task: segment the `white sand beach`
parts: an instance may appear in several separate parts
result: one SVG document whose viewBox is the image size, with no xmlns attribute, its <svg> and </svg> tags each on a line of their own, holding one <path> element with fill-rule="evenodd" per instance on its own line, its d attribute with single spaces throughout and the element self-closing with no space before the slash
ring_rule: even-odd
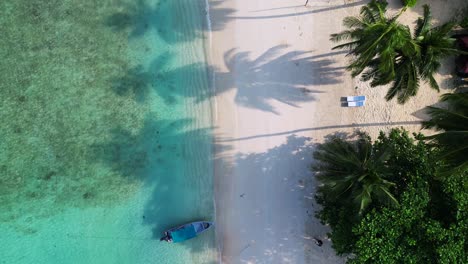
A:
<svg viewBox="0 0 468 264">
<path fill-rule="evenodd" d="M 367 84 L 352 78 L 345 70 L 347 59 L 344 52 L 331 50 L 335 43 L 329 41 L 330 34 L 343 30 L 342 19 L 346 16 L 357 15 L 362 5 L 368 2 L 359 0 L 311 0 L 305 8 L 305 0 L 212 0 L 210 13 L 214 28 L 212 35 L 212 61 L 216 93 L 215 112 L 215 191 L 217 222 L 216 232 L 220 248 L 222 263 L 343 263 L 344 259 L 336 256 L 326 235 L 328 231 L 313 215 L 317 209 L 314 200 L 316 183 L 310 170 L 314 144 L 323 142 L 327 135 L 338 133 L 352 134 L 356 129 L 368 132 L 374 137 L 381 131 L 400 126 L 415 132 L 420 130 L 419 120 L 424 117 L 421 108 L 436 103 L 440 94 L 422 86 L 420 94 L 404 105 L 384 101 L 385 88 L 370 88 Z M 364 94 L 368 98 L 364 107 L 349 108 L 341 106 L 340 97 Z M 431 1 L 434 17 L 450 15 L 454 10 Z M 430 1 L 421 0 L 417 7 L 405 13 L 402 19 L 412 22 L 421 13 L 421 5 Z M 391 9 L 400 8 L 400 0 L 389 1 Z M 320 248 L 314 242 L 313 237 L 323 240 L 323 244 Z M 441 80 L 450 72 L 444 72 L 437 79 Z M 460 4 L 464 0 L 453 0 Z"/>
</svg>

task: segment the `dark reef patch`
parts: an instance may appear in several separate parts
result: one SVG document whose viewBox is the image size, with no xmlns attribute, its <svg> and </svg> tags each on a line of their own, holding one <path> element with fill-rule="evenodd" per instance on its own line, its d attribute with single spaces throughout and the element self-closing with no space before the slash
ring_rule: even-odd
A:
<svg viewBox="0 0 468 264">
<path fill-rule="evenodd" d="M 136 103 L 132 95 L 117 95 L 108 79 L 121 77 L 131 66 L 127 56 L 128 34 L 116 32 L 102 24 L 102 20 L 118 11 L 117 0 L 92 1 L 26 0 L 0 1 L 0 10 L 9 10 L 8 15 L 0 16 L 2 37 L 0 41 L 0 55 L 2 59 L 0 63 L 0 117 L 4 124 L 0 128 L 2 137 L 0 157 L 0 224 L 10 226 L 19 232 L 31 235 L 38 230 L 27 227 L 31 223 L 23 219 L 35 219 L 34 223 L 52 217 L 69 208 L 85 208 L 99 206 L 115 205 L 133 195 L 141 184 L 138 180 L 132 179 L 90 157 L 96 156 L 92 145 L 106 143 L 114 128 L 119 127 L 135 134 L 142 127 L 148 112 L 148 106 Z M 137 155 L 138 165 L 143 166 L 147 159 Z M 130 80 L 137 85 L 145 80 Z"/>
</svg>

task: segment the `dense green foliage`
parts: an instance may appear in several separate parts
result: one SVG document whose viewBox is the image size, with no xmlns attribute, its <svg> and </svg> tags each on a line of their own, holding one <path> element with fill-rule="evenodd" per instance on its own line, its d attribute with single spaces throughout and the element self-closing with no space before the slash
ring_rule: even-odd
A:
<svg viewBox="0 0 468 264">
<path fill-rule="evenodd" d="M 442 132 L 431 136 L 416 135 L 415 140 L 403 130 L 394 129 L 387 135 L 381 133 L 375 143 L 363 133 L 354 142 L 335 137 L 319 146 L 314 154 L 317 163 L 313 168 L 321 185 L 317 191 L 316 200 L 323 207 L 317 214 L 321 221 L 331 227 L 330 237 L 337 254 L 351 254 L 348 263 L 467 263 L 468 238 L 468 94 L 447 94 L 442 96 L 441 106 L 426 108 L 431 118 L 423 123 L 423 128 L 433 128 Z M 348 50 L 356 59 L 347 66 L 354 77 L 360 75 L 362 80 L 369 81 L 372 87 L 391 84 L 385 99 L 390 100 L 396 97 L 401 104 L 417 94 L 420 82 L 425 81 L 432 88 L 438 91 L 439 87 L 433 76 L 440 69 L 442 59 L 459 52 L 455 48 L 455 41 L 449 35 L 455 25 L 452 21 L 433 28 L 430 8 L 425 4 L 423 16 L 418 19 L 413 33 L 405 26 L 396 21 L 405 8 L 394 17 L 386 17 L 387 2 L 374 0 L 361 9 L 360 17 L 346 17 L 343 24 L 349 29 L 331 36 L 333 41 L 349 41 L 334 48 Z M 413 6 L 417 1 L 405 1 L 406 6 Z"/>
<path fill-rule="evenodd" d="M 455 40 L 448 35 L 455 24 L 450 22 L 431 29 L 432 21 L 430 10 L 428 6 L 424 5 L 424 15 L 418 19 L 413 36 L 408 26 L 400 24 L 397 20 L 406 7 L 401 10 L 396 16 L 386 18 L 387 2 L 373 0 L 367 5 L 362 7 L 360 17 L 346 17 L 343 21 L 344 26 L 350 29 L 331 35 L 331 40 L 336 42 L 351 41 L 334 47 L 334 49 L 348 49 L 348 54 L 354 56 L 353 61 L 346 68 L 351 71 L 353 77 L 360 75 L 362 80 L 369 81 L 372 87 L 392 84 L 385 98 L 389 100 L 397 97 L 399 103 L 404 103 L 411 97 L 416 95 L 421 81 L 429 82 L 431 88 L 440 90 L 433 76 L 438 70 L 442 59 L 458 52 L 455 48 Z"/>
<path fill-rule="evenodd" d="M 319 189 L 317 199 L 318 203 L 322 205 L 323 209 L 319 214 L 319 218 L 330 225 L 333 229 L 332 234 L 335 249 L 339 253 L 343 253 L 351 251 L 351 242 L 354 237 L 351 229 L 358 221 L 360 216 L 372 201 L 384 203 L 396 203 L 396 199 L 390 194 L 389 189 L 395 184 L 383 178 L 391 173 L 385 164 L 388 158 L 388 152 L 374 149 L 368 136 L 361 134 L 355 144 L 346 141 L 340 138 L 335 137 L 325 144 L 319 145 L 314 157 L 319 163 L 313 166 L 313 170 L 317 172 L 317 178 L 324 184 Z"/>
<path fill-rule="evenodd" d="M 417 4 L 418 0 L 402 0 L 402 4 L 405 6 L 409 7 L 413 7 Z"/>
<path fill-rule="evenodd" d="M 461 27 L 467 29 L 468 27 L 468 16 L 466 17 L 464 17 L 459 24 Z"/>
<path fill-rule="evenodd" d="M 425 177 L 413 176 L 410 184 L 400 197 L 400 206 L 396 208 L 385 208 L 371 211 L 353 230 L 358 239 L 354 249 L 357 257 L 350 263 L 467 263 L 465 252 L 468 240 L 466 238 L 468 234 L 467 195 L 467 186 L 462 174 L 444 181 L 427 180 Z"/>
<path fill-rule="evenodd" d="M 459 15 L 457 16 L 457 20 L 460 22 L 458 23 L 461 28 L 468 29 L 468 3 L 466 3 L 464 7 L 460 8 L 459 9 Z"/>
<path fill-rule="evenodd" d="M 354 150 L 358 150 L 362 140 L 371 140 L 361 135 L 357 142 L 349 142 L 339 139 L 334 139 L 320 146 L 315 156 L 320 164 L 313 167 L 323 185 L 319 189 L 316 196 L 318 203 L 322 205 L 322 209 L 317 216 L 325 223 L 329 224 L 332 230 L 330 234 L 335 250 L 340 254 L 352 253 L 353 258 L 348 261 L 352 263 L 465 263 L 468 231 L 468 183 L 465 179 L 467 173 L 461 173 L 444 178 L 434 178 L 437 168 L 443 164 L 438 158 L 438 149 L 426 144 L 419 135 L 415 141 L 404 131 L 395 128 L 387 135 L 381 133 L 377 141 L 366 148 L 366 167 L 377 168 L 375 177 L 393 184 L 388 189 L 398 202 L 390 204 L 381 199 L 372 199 L 363 210 L 353 205 L 358 193 L 349 192 L 347 196 L 336 196 L 336 191 L 327 175 L 336 182 L 340 182 L 340 176 L 347 178 L 342 172 L 343 168 L 331 161 L 335 160 L 332 156 L 336 156 L 338 160 L 354 160 L 358 151 L 344 151 L 333 147 L 338 141 L 342 145 L 351 145 Z M 329 158 L 323 159 L 323 153 L 327 153 Z M 362 170 L 356 170 L 356 174 L 362 174 Z"/>
</svg>

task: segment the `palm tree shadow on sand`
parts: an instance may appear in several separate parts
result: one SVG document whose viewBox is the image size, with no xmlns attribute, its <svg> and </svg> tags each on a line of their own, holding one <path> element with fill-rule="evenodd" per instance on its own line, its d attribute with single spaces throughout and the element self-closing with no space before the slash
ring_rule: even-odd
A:
<svg viewBox="0 0 468 264">
<path fill-rule="evenodd" d="M 234 88 L 237 90 L 235 101 L 238 104 L 249 108 L 253 108 L 272 113 L 279 114 L 275 109 L 271 102 L 275 101 L 289 105 L 293 107 L 299 107 L 298 103 L 302 103 L 315 100 L 314 93 L 322 93 L 317 90 L 310 89 L 309 86 L 319 86 L 336 84 L 341 82 L 340 78 L 343 74 L 343 67 L 334 67 L 334 61 L 330 59 L 322 59 L 323 55 L 312 56 L 311 52 L 303 51 L 287 51 L 287 45 L 278 45 L 268 50 L 252 60 L 249 52 L 239 52 L 235 49 L 230 50 L 224 54 L 224 61 L 228 72 L 214 71 L 216 86 L 216 93 L 221 93 Z"/>
<path fill-rule="evenodd" d="M 192 98 L 197 102 L 202 102 L 212 97 L 232 90 L 236 91 L 235 102 L 242 106 L 276 114 L 280 114 L 273 106 L 274 102 L 286 104 L 292 107 L 300 107 L 300 103 L 316 100 L 314 94 L 322 92 L 309 87 L 330 85 L 340 83 L 344 68 L 336 67 L 333 60 L 324 58 L 328 54 L 313 55 L 305 51 L 286 51 L 287 46 L 280 45 L 270 49 L 256 58 L 251 59 L 249 52 L 239 52 L 233 49 L 225 53 L 224 58 L 227 71 L 223 71 L 203 64 L 192 64 L 179 67 L 171 67 L 173 56 L 169 53 L 164 54 L 153 60 L 147 70 L 141 65 L 127 70 L 122 76 L 111 81 L 112 88 L 118 94 L 123 96 L 132 93 L 136 100 L 143 101 L 147 98 L 148 93 L 151 89 L 168 104 L 176 103 L 179 98 Z M 215 89 L 199 86 L 203 84 L 208 85 L 209 75 L 214 76 L 215 84 Z"/>
<path fill-rule="evenodd" d="M 146 0 L 138 0 L 131 3 L 122 4 L 122 12 L 118 12 L 108 17 L 103 23 L 115 31 L 129 31 L 129 38 L 139 38 L 146 34 L 152 33 L 156 34 L 167 43 L 171 43 L 191 41 L 198 38 L 202 39 L 207 29 L 205 18 L 206 14 L 205 5 L 205 1 L 185 0 L 161 0 L 155 5 L 148 4 Z M 230 19 L 228 14 L 235 13 L 234 9 L 218 7 L 223 1 L 210 1 L 210 15 L 216 19 L 211 19 L 211 30 L 215 31 L 223 29 L 226 24 Z M 194 10 L 199 10 L 198 19 L 194 19 Z"/>
<path fill-rule="evenodd" d="M 244 263 L 257 259 L 261 259 L 267 263 L 272 263 L 279 259 L 287 259 L 292 263 L 298 263 L 302 261 L 304 248 L 319 255 L 328 254 L 331 259 L 335 258 L 329 242 L 325 241 L 323 247 L 317 247 L 312 237 L 325 237 L 328 230 L 314 215 L 317 206 L 314 200 L 315 189 L 317 184 L 310 167 L 313 162 L 312 154 L 316 147 L 311 138 L 297 135 L 286 136 L 284 143 L 262 152 L 254 153 L 236 153 L 229 155 L 222 150 L 217 151 L 216 155 L 221 172 L 238 171 L 235 175 L 219 173 L 216 174 L 219 189 L 223 192 L 218 198 L 217 203 L 218 237 L 229 237 L 231 232 L 239 234 L 241 245 L 237 245 L 243 254 L 225 255 L 223 261 L 231 263 L 238 261 Z M 241 221 L 231 220 L 231 217 L 236 219 L 240 216 L 244 216 L 250 220 Z M 280 207 L 281 213 L 273 213 L 278 211 Z M 251 246 L 255 246 L 255 250 L 251 250 Z M 235 180 L 228 179 L 235 176 Z M 313 258 L 309 263 L 314 263 Z M 327 248 L 325 252 L 320 250 Z"/>
</svg>

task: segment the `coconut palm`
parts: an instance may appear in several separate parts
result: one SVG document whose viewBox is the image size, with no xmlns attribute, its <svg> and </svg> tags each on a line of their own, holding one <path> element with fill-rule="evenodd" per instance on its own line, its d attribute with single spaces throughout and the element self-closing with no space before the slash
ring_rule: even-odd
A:
<svg viewBox="0 0 468 264">
<path fill-rule="evenodd" d="M 360 13 L 360 17 L 346 17 L 342 23 L 350 29 L 331 35 L 331 40 L 335 42 L 339 42 L 348 40 L 352 41 L 334 47 L 333 49 L 349 49 L 348 55 L 354 55 L 354 60 L 347 68 L 351 71 L 353 78 L 360 74 L 369 66 L 368 70 L 364 74 L 364 79 L 373 79 L 371 85 L 375 86 L 389 83 L 395 78 L 395 62 L 398 56 L 404 55 L 408 56 L 417 52 L 417 45 L 413 42 L 409 28 L 397 22 L 397 19 L 404 9 L 394 17 L 386 17 L 386 12 L 387 2 L 377 1 L 373 0 L 367 5 L 362 7 Z"/>
<path fill-rule="evenodd" d="M 432 18 L 429 6 L 423 5 L 424 12 L 423 17 L 418 18 L 414 32 L 413 41 L 418 47 L 418 52 L 407 55 L 402 54 L 395 62 L 395 66 L 396 70 L 395 79 L 386 96 L 386 100 L 390 100 L 397 96 L 399 103 L 405 103 L 411 97 L 416 95 L 418 91 L 420 80 L 427 82 L 431 88 L 439 91 L 439 87 L 433 76 L 439 69 L 441 65 L 440 61 L 448 56 L 456 54 L 459 52 L 455 47 L 455 39 L 451 38 L 449 35 L 456 23 L 450 22 L 437 27 L 431 28 L 432 24 Z"/>
<path fill-rule="evenodd" d="M 421 80 L 428 82 L 431 87 L 438 90 L 439 88 L 433 76 L 440 66 L 440 59 L 458 52 L 454 47 L 455 40 L 448 36 L 455 23 L 447 23 L 431 29 L 431 14 L 428 6 L 424 5 L 424 16 L 418 19 L 413 37 L 408 27 L 397 22 L 398 17 L 405 11 L 406 7 L 401 10 L 397 15 L 389 18 L 385 17 L 387 3 L 374 0 L 362 9 L 359 17 L 348 17 L 344 19 L 344 25 L 350 29 L 337 34 L 333 34 L 331 40 L 335 41 L 352 40 L 350 42 L 336 46 L 334 49 L 349 49 L 348 55 L 353 55 L 356 59 L 347 66 L 354 78 L 362 73 L 361 80 L 370 81 L 371 87 L 392 84 L 385 97 L 387 101 L 397 97 L 398 102 L 403 104 L 411 97 L 417 94 Z"/>
<path fill-rule="evenodd" d="M 334 199 L 342 201 L 352 201 L 358 209 L 360 214 L 375 200 L 388 204 L 399 204 L 391 193 L 390 188 L 395 185 L 391 182 L 384 179 L 392 173 L 386 165 L 389 153 L 384 151 L 374 151 L 370 138 L 366 135 L 362 134 L 355 144 L 343 140 L 339 138 L 334 138 L 330 141 L 320 145 L 314 154 L 314 158 L 319 162 L 312 169 L 317 172 L 317 179 L 323 184 L 322 191 Z"/>
<path fill-rule="evenodd" d="M 426 139 L 434 142 L 441 148 L 441 158 L 445 160 L 450 170 L 457 169 L 464 171 L 468 170 L 468 94 L 464 93 L 455 93 L 453 94 L 444 94 L 441 98 L 441 102 L 445 103 L 447 107 L 434 107 L 430 106 L 426 108 L 431 118 L 423 123 L 423 128 L 433 128 L 444 132 L 431 136 L 427 136 Z"/>
</svg>

